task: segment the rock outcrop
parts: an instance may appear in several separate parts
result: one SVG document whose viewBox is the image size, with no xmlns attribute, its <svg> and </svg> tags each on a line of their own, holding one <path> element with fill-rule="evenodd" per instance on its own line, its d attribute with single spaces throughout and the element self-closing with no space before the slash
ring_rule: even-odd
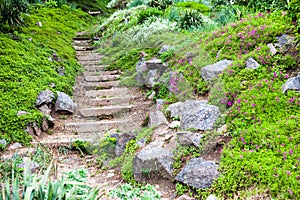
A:
<svg viewBox="0 0 300 200">
<path fill-rule="evenodd" d="M 201 71 L 201 75 L 203 79 L 207 81 L 211 80 L 217 76 L 219 74 L 223 72 L 223 70 L 227 68 L 233 61 L 225 59 L 213 64 L 209 65 L 202 68 Z"/>
<path fill-rule="evenodd" d="M 55 106 L 55 111 L 62 114 L 73 114 L 75 112 L 76 106 L 71 98 L 66 94 L 62 92 L 57 92 L 57 98 Z"/>
<path fill-rule="evenodd" d="M 249 69 L 256 69 L 261 65 L 252 57 L 250 57 L 246 62 L 246 68 Z"/>
<path fill-rule="evenodd" d="M 299 74 L 295 77 L 289 78 L 286 82 L 282 87 L 282 91 L 285 93 L 289 90 L 293 90 L 300 91 L 300 73 L 297 73 Z"/>
<path fill-rule="evenodd" d="M 218 164 L 217 166 L 214 162 L 206 161 L 201 158 L 194 158 L 190 160 L 190 161 L 178 174 L 175 179 L 176 180 L 178 181 L 186 184 L 193 187 L 202 189 L 209 188 L 215 179 L 219 177 L 219 173 L 217 170 Z"/>
</svg>

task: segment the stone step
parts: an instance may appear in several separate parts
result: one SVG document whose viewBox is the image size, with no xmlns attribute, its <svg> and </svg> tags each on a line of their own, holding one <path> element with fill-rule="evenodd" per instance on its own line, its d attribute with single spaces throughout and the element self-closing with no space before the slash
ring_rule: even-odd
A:
<svg viewBox="0 0 300 200">
<path fill-rule="evenodd" d="M 100 54 L 96 52 L 98 51 L 94 50 L 88 50 L 86 51 L 78 51 L 76 52 L 76 56 L 87 56 L 93 54 Z"/>
<path fill-rule="evenodd" d="M 80 109 L 80 114 L 84 117 L 95 117 L 108 116 L 119 115 L 123 113 L 129 112 L 130 110 L 133 106 L 131 105 L 116 105 L 112 106 L 108 106 L 102 107 L 97 108 L 97 107 L 88 108 L 84 108 Z"/>
<path fill-rule="evenodd" d="M 131 121 L 125 120 L 108 120 L 104 121 L 92 121 L 78 122 L 74 122 L 65 124 L 65 130 L 68 131 L 76 132 L 76 133 L 81 135 L 80 133 L 98 132 L 107 131 L 111 129 L 117 128 L 120 129 L 130 123 L 132 123 Z"/>
<path fill-rule="evenodd" d="M 97 65 L 102 61 L 100 60 L 91 60 L 79 61 L 81 60 L 77 61 L 82 65 Z"/>
<path fill-rule="evenodd" d="M 117 87 L 119 85 L 120 81 L 109 81 L 105 82 L 85 82 L 82 86 L 83 88 L 91 90 L 90 89 L 94 90 L 97 89 L 101 90 L 99 89 L 109 89 L 115 87 Z"/>
<path fill-rule="evenodd" d="M 85 65 L 84 68 L 86 71 L 91 72 L 96 72 L 105 71 L 105 68 L 109 65 L 87 65 L 89 66 Z"/>
<path fill-rule="evenodd" d="M 79 62 L 84 61 L 100 61 L 104 56 L 100 54 L 93 54 L 95 55 L 84 56 L 86 55 L 82 56 L 77 56 L 77 59 Z"/>
<path fill-rule="evenodd" d="M 84 51 L 93 50 L 93 47 L 88 47 L 90 46 L 86 47 L 88 46 L 73 46 L 76 51 Z"/>
<path fill-rule="evenodd" d="M 98 71 L 100 72 L 95 71 L 97 72 L 93 71 L 95 72 L 86 71 L 81 74 L 83 76 L 99 76 L 112 75 L 116 75 L 120 73 L 118 70 L 114 70 L 112 71 Z"/>
<path fill-rule="evenodd" d="M 79 97 L 76 101 L 77 104 L 82 104 L 92 106 L 105 106 L 120 105 L 129 104 L 129 102 L 135 97 L 131 97 L 127 96 L 129 97 L 118 97 L 106 98 L 88 99 L 86 97 L 80 98 Z"/>
<path fill-rule="evenodd" d="M 73 41 L 73 45 L 77 46 L 90 47 L 90 43 L 89 42 L 91 41 L 85 40 L 75 40 L 77 41 Z"/>
<path fill-rule="evenodd" d="M 101 76 L 85 76 L 84 79 L 85 81 L 90 82 L 96 82 L 107 81 L 111 81 L 118 80 L 120 77 L 120 75 L 103 75 Z"/>
<path fill-rule="evenodd" d="M 130 96 L 129 91 L 127 88 L 110 88 L 112 89 L 95 90 L 86 91 L 85 94 L 86 97 L 92 97 L 96 98 L 98 97 L 102 98 L 109 97 L 126 97 Z"/>
</svg>

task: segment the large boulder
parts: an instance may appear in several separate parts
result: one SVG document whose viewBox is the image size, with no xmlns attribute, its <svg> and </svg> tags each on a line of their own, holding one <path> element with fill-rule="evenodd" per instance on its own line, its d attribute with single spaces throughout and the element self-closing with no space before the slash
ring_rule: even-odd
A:
<svg viewBox="0 0 300 200">
<path fill-rule="evenodd" d="M 170 112 L 171 117 L 176 117 L 180 118 L 180 127 L 184 129 L 188 129 L 190 128 L 200 130 L 208 130 L 212 129 L 215 122 L 219 116 L 220 112 L 218 107 L 212 105 L 208 105 L 206 100 L 188 100 L 184 102 L 178 102 L 169 106 L 167 110 Z"/>
<path fill-rule="evenodd" d="M 163 124 L 168 124 L 168 122 L 166 118 L 162 112 L 160 111 L 151 111 L 153 112 L 149 112 L 149 122 L 148 127 L 155 127 L 159 126 Z"/>
<path fill-rule="evenodd" d="M 201 158 L 194 158 L 190 160 L 190 161 L 178 174 L 175 179 L 175 180 L 186 184 L 193 187 L 201 189 L 209 188 L 215 179 L 219 177 L 219 172 L 217 171 L 218 165 L 217 165 L 213 162 L 207 161 Z"/>
<path fill-rule="evenodd" d="M 211 130 L 213 127 L 215 122 L 218 118 L 220 116 L 220 112 L 219 108 L 213 105 L 204 104 L 200 104 L 200 105 L 194 108 L 189 110 L 191 112 L 187 112 L 187 111 L 182 113 L 181 124 L 181 128 L 185 129 L 189 129 L 206 130 Z"/>
<path fill-rule="evenodd" d="M 172 178 L 172 169 L 173 159 L 172 161 L 173 154 L 169 151 L 161 147 L 157 146 L 151 146 L 151 147 L 143 149 L 136 154 L 134 158 L 134 179 L 137 181 L 141 181 L 145 180 L 154 179 L 158 176 L 159 177 L 170 179 Z"/>
<path fill-rule="evenodd" d="M 167 69 L 167 65 L 160 60 L 161 59 L 151 59 L 153 60 L 144 61 L 146 62 L 142 61 L 138 62 L 136 69 L 137 72 L 136 79 L 138 83 L 145 85 L 149 87 L 153 87 L 156 84 L 160 82 L 160 79 L 163 74 Z"/>
<path fill-rule="evenodd" d="M 300 91 L 300 73 L 297 73 L 299 74 L 295 77 L 289 78 L 286 82 L 282 87 L 282 91 L 285 93 L 289 90 L 293 90 Z"/>
<path fill-rule="evenodd" d="M 275 38 L 278 40 L 278 43 L 275 43 L 275 47 L 277 47 L 278 48 L 280 53 L 284 53 L 291 50 L 296 47 L 297 42 L 296 41 L 295 37 L 285 34 L 282 35 Z"/>
<path fill-rule="evenodd" d="M 252 57 L 250 57 L 246 62 L 246 68 L 249 69 L 256 69 L 261 65 Z"/>
<path fill-rule="evenodd" d="M 44 104 L 50 104 L 54 99 L 54 94 L 51 90 L 47 89 L 47 90 L 40 92 L 37 97 L 36 102 L 36 106 L 39 107 Z"/>
<path fill-rule="evenodd" d="M 213 64 L 209 65 L 202 68 L 201 71 L 201 75 L 203 79 L 207 81 L 211 80 L 217 76 L 219 74 L 223 72 L 223 70 L 227 68 L 227 67 L 234 61 L 225 59 Z"/>
<path fill-rule="evenodd" d="M 66 94 L 62 92 L 57 92 L 57 98 L 55 106 L 55 111 L 60 113 L 63 114 L 73 114 L 75 112 L 76 106 L 71 98 Z"/>
</svg>

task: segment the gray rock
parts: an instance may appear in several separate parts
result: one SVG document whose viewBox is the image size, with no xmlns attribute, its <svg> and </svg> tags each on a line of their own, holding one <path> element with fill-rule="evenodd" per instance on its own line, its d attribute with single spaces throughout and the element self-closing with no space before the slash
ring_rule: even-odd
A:
<svg viewBox="0 0 300 200">
<path fill-rule="evenodd" d="M 254 58 L 250 57 L 246 62 L 246 68 L 251 69 L 257 69 L 260 65 Z"/>
<path fill-rule="evenodd" d="M 36 25 L 40 27 L 42 27 L 42 23 L 41 22 L 37 22 Z"/>
<path fill-rule="evenodd" d="M 188 52 L 185 54 L 185 58 L 189 61 L 192 61 L 194 57 L 194 54 L 192 52 Z"/>
<path fill-rule="evenodd" d="M 218 200 L 215 196 L 211 194 L 212 195 L 208 195 L 210 196 L 205 200 Z"/>
<path fill-rule="evenodd" d="M 162 99 L 156 99 L 156 108 L 157 110 L 161 110 L 166 102 Z"/>
<path fill-rule="evenodd" d="M 173 49 L 173 47 L 169 45 L 164 45 L 160 48 L 160 52 L 159 50 L 158 55 L 160 55 L 165 52 L 169 50 Z"/>
<path fill-rule="evenodd" d="M 213 105 L 210 105 L 202 103 L 198 105 L 197 106 L 190 109 L 186 109 L 182 114 L 181 119 L 181 128 L 185 129 L 189 129 L 206 130 L 210 130 L 212 129 L 215 122 L 218 118 L 220 116 L 220 112 L 219 108 Z"/>
<path fill-rule="evenodd" d="M 136 143 L 140 148 L 145 146 L 147 141 L 146 142 L 146 138 L 142 138 L 138 140 L 137 139 Z"/>
<path fill-rule="evenodd" d="M 32 124 L 30 121 L 27 125 L 26 130 L 25 128 L 25 133 L 26 131 L 29 135 L 34 136 L 35 136 L 35 134 L 34 130 L 32 126 Z"/>
<path fill-rule="evenodd" d="M 41 128 L 43 132 L 46 132 L 49 128 L 48 120 L 46 116 L 44 116 L 43 119 Z"/>
<path fill-rule="evenodd" d="M 273 44 L 271 43 L 267 45 L 270 49 L 271 54 L 272 56 L 276 54 L 277 52 L 277 51 Z"/>
<path fill-rule="evenodd" d="M 177 139 L 179 144 L 183 146 L 192 146 L 199 147 L 200 142 L 202 137 L 202 135 L 198 133 L 188 132 L 190 131 L 180 131 L 182 132 L 177 132 Z"/>
<path fill-rule="evenodd" d="M 297 73 L 299 74 L 295 77 L 289 78 L 286 82 L 282 87 L 283 94 L 284 93 L 285 93 L 289 90 L 293 90 L 300 91 L 300 73 Z"/>
<path fill-rule="evenodd" d="M 51 111 L 47 105 L 45 104 L 41 106 L 40 105 L 39 110 L 45 115 L 50 115 Z"/>
<path fill-rule="evenodd" d="M 9 146 L 9 150 L 15 150 L 22 147 L 22 145 L 20 143 L 16 142 L 17 143 L 13 143 L 13 144 Z"/>
<path fill-rule="evenodd" d="M 152 87 L 156 84 L 159 83 L 161 77 L 166 70 L 168 66 L 159 59 L 153 59 L 151 60 L 138 62 L 136 68 L 137 73 L 136 77 L 136 81 L 141 84 L 151 87 Z"/>
<path fill-rule="evenodd" d="M 166 118 L 162 112 L 160 111 L 153 111 L 149 113 L 149 122 L 148 127 L 156 127 L 163 124 L 168 124 L 168 122 Z"/>
<path fill-rule="evenodd" d="M 33 125 L 33 127 L 32 127 L 36 136 L 40 136 L 42 132 L 40 128 L 37 126 L 36 122 L 34 122 Z"/>
<path fill-rule="evenodd" d="M 154 91 L 149 95 L 148 99 L 153 100 L 156 94 L 156 92 Z"/>
<path fill-rule="evenodd" d="M 126 148 L 127 143 L 131 140 L 135 138 L 135 137 L 134 133 L 126 133 L 119 135 L 119 136 L 116 142 L 115 151 L 115 155 L 117 156 L 121 156 L 125 150 Z"/>
<path fill-rule="evenodd" d="M 203 79 L 207 81 L 211 80 L 217 76 L 219 74 L 223 72 L 223 70 L 227 68 L 233 61 L 225 59 L 214 64 L 206 66 L 201 69 L 201 75 Z"/>
<path fill-rule="evenodd" d="M 23 160 L 24 161 L 17 166 L 20 168 L 24 168 L 28 166 L 30 167 L 28 168 L 32 171 L 33 171 L 39 168 L 40 167 L 38 163 L 34 161 L 30 160 L 30 158 L 26 157 L 24 157 Z"/>
<path fill-rule="evenodd" d="M 157 176 L 170 179 L 172 178 L 172 169 L 173 159 L 172 161 L 173 154 L 169 151 L 161 147 L 155 146 L 150 147 L 152 148 L 144 149 L 142 150 L 137 153 L 134 158 L 134 179 L 137 181 L 143 181 L 144 179 L 149 180 L 149 179 L 153 179 Z"/>
<path fill-rule="evenodd" d="M 170 112 L 170 117 L 172 117 L 179 118 L 180 114 L 181 112 L 182 114 L 183 108 L 184 103 L 182 102 L 177 102 L 175 103 L 174 103 L 170 105 L 169 106 L 167 109 L 168 112 Z"/>
<path fill-rule="evenodd" d="M 0 139 L 0 145 L 6 146 L 7 144 L 6 140 L 4 139 Z"/>
<path fill-rule="evenodd" d="M 24 111 L 18 111 L 17 116 L 19 116 L 29 114 L 28 112 Z"/>
<path fill-rule="evenodd" d="M 175 179 L 176 180 L 178 181 L 186 184 L 193 187 L 202 189 L 209 188 L 215 179 L 219 177 L 219 173 L 217 170 L 218 164 L 217 166 L 214 162 L 206 161 L 201 158 L 194 158 L 190 160 L 190 161 L 178 174 Z"/>
<path fill-rule="evenodd" d="M 278 43 L 274 44 L 276 45 L 274 46 L 278 48 L 280 53 L 284 53 L 291 50 L 296 47 L 296 41 L 295 37 L 285 34 L 282 35 L 275 38 L 278 40 Z"/>
<path fill-rule="evenodd" d="M 181 195 L 180 197 L 176 198 L 176 200 L 195 200 L 195 198 L 185 195 Z"/>
<path fill-rule="evenodd" d="M 65 71 L 64 73 L 65 69 L 64 67 L 58 67 L 57 71 L 60 76 L 64 76 L 65 75 Z"/>
<path fill-rule="evenodd" d="M 49 104 L 53 101 L 54 97 L 54 93 L 50 90 L 48 89 L 39 93 L 37 98 L 36 101 L 36 106 L 39 107 L 44 104 Z"/>
<path fill-rule="evenodd" d="M 168 109 L 167 107 L 167 112 L 170 112 L 170 115 L 171 117 L 180 118 L 182 117 L 182 113 L 187 112 L 194 109 L 194 108 L 199 106 L 201 104 L 207 104 L 208 101 L 206 100 L 188 100 L 184 102 L 177 102 L 173 104 L 169 105 Z"/>
<path fill-rule="evenodd" d="M 60 113 L 63 114 L 73 114 L 76 108 L 76 106 L 71 98 L 66 94 L 62 92 L 57 92 L 57 98 L 55 106 L 55 111 Z"/>
<path fill-rule="evenodd" d="M 180 126 L 180 121 L 172 121 L 168 126 L 170 127 L 168 128 L 174 129 L 175 128 L 179 128 Z"/>
</svg>

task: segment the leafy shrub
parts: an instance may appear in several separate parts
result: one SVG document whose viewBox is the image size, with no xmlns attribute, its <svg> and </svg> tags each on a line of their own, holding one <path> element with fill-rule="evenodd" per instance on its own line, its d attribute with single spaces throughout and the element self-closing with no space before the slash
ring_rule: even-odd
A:
<svg viewBox="0 0 300 200">
<path fill-rule="evenodd" d="M 288 15 L 296 26 L 297 26 L 297 30 L 300 35 L 300 0 L 291 0 L 288 5 Z"/>
<path fill-rule="evenodd" d="M 197 2 L 180 2 L 174 5 L 177 7 L 189 8 L 195 10 L 196 10 L 202 13 L 207 13 L 211 10 L 205 5 Z"/>
<path fill-rule="evenodd" d="M 163 12 L 159 10 L 156 8 L 148 8 L 145 10 L 141 10 L 143 11 L 139 12 L 138 19 L 138 24 L 141 24 L 145 22 L 148 18 L 153 17 L 153 16 L 158 17 L 163 15 Z"/>
<path fill-rule="evenodd" d="M 155 7 L 160 9 L 162 10 L 166 9 L 166 8 L 174 3 L 174 0 L 149 0 L 147 4 L 148 5 L 151 7 Z"/>
<path fill-rule="evenodd" d="M 7 23 L 8 25 L 12 26 L 16 26 L 23 25 L 24 23 L 22 18 L 21 17 L 21 13 L 26 12 L 28 9 L 28 5 L 26 1 L 24 0 L 1 0 L 0 3 L 0 24 L 3 25 Z"/>
<path fill-rule="evenodd" d="M 127 6 L 127 7 L 131 8 L 142 5 L 147 5 L 147 0 L 133 0 L 129 2 Z"/>
<path fill-rule="evenodd" d="M 128 184 L 122 184 L 122 185 L 115 189 L 110 191 L 110 196 L 113 197 L 117 197 L 121 200 L 134 199 L 153 200 L 159 200 L 161 199 L 161 195 L 154 187 L 154 186 L 148 184 L 144 186 L 138 187 L 133 187 L 132 185 Z"/>
<path fill-rule="evenodd" d="M 202 16 L 199 12 L 192 10 L 187 10 L 183 13 L 182 13 L 178 23 L 178 26 L 182 29 L 187 29 L 185 30 L 194 29 L 203 26 L 203 20 Z"/>
</svg>

